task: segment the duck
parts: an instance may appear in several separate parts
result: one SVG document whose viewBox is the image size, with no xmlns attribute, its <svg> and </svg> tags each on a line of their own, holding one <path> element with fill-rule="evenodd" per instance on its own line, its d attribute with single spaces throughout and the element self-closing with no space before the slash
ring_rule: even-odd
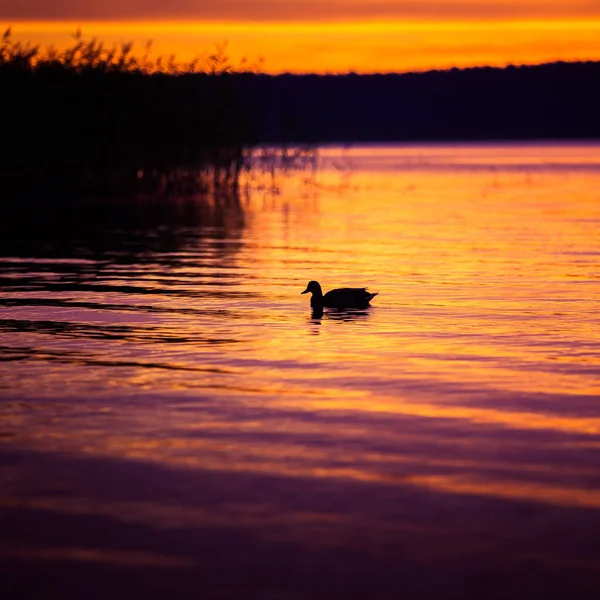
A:
<svg viewBox="0 0 600 600">
<path fill-rule="evenodd" d="M 340 288 L 329 291 L 323 295 L 321 285 L 315 280 L 309 282 L 305 290 L 301 294 L 311 293 L 311 307 L 316 309 L 329 308 L 345 309 L 350 308 L 360 309 L 370 306 L 370 302 L 378 293 L 371 293 L 367 292 L 366 288 Z"/>
</svg>

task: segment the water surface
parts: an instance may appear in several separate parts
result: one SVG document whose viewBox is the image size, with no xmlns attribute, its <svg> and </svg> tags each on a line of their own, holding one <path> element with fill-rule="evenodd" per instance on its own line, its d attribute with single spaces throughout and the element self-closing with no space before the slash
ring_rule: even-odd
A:
<svg viewBox="0 0 600 600">
<path fill-rule="evenodd" d="M 9 214 L 0 227 L 0 372 L 1 511 L 0 558 L 10 573 L 5 585 L 12 592 L 48 590 L 67 598 L 92 581 L 99 598 L 118 586 L 148 595 L 190 597 L 191 589 L 209 598 L 406 597 L 467 598 L 593 598 L 600 590 L 600 146 L 593 144 L 385 146 L 323 149 L 318 170 L 254 181 L 252 191 L 238 199 L 62 203 Z M 370 309 L 312 315 L 303 289 L 314 278 L 325 287 L 366 286 L 379 293 Z"/>
</svg>

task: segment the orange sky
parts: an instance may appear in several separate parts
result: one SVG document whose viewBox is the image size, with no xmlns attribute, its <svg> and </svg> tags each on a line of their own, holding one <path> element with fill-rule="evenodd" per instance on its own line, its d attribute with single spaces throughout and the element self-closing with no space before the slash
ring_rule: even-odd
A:
<svg viewBox="0 0 600 600">
<path fill-rule="evenodd" d="M 65 45 L 71 43 L 70 35 L 81 25 L 85 37 L 97 36 L 109 42 L 135 41 L 140 50 L 146 40 L 154 40 L 154 55 L 175 53 L 180 61 L 208 53 L 217 42 L 229 41 L 229 54 L 234 65 L 244 56 L 253 61 L 264 56 L 263 70 L 270 72 L 386 72 L 483 65 L 527 64 L 558 60 L 600 60 L 600 0 L 375 0 L 371 3 L 360 0 L 211 0 L 100 0 L 84 2 L 77 0 L 2 0 L 0 7 L 0 25 L 12 25 L 17 37 L 43 44 Z"/>
</svg>

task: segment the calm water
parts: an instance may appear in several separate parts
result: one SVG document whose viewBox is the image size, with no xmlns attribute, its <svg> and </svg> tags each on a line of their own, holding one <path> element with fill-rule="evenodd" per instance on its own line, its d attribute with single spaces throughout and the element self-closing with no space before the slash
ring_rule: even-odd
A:
<svg viewBox="0 0 600 600">
<path fill-rule="evenodd" d="M 0 224 L 0 560 L 8 574 L 1 585 L 16 597 L 102 597 L 142 592 L 146 597 L 261 598 L 591 598 L 600 593 L 600 145 L 421 146 L 324 149 L 317 174 L 277 175 L 275 189 L 257 179 L 250 195 L 237 202 L 172 201 L 28 208 Z M 299 295 L 311 278 L 327 288 L 364 285 L 379 293 L 369 310 L 311 315 L 308 297 Z"/>
</svg>

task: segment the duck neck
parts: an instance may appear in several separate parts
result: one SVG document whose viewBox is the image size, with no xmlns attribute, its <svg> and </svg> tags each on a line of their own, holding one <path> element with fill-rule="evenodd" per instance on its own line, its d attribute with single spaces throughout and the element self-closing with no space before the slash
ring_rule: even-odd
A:
<svg viewBox="0 0 600 600">
<path fill-rule="evenodd" d="M 320 286 L 317 286 L 319 287 L 312 292 L 311 301 L 311 306 L 314 307 L 321 307 L 323 304 L 323 295 L 322 290 Z"/>
</svg>

